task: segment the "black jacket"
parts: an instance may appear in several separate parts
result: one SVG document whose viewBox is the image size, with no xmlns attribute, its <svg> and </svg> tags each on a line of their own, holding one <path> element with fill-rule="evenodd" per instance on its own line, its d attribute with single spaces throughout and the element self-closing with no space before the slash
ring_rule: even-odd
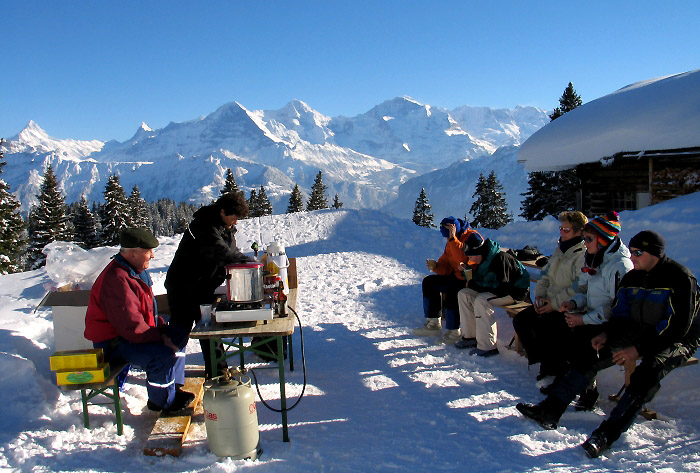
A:
<svg viewBox="0 0 700 473">
<path fill-rule="evenodd" d="M 211 205 L 203 207 L 195 212 L 193 220 L 185 231 L 166 276 L 165 285 L 168 292 L 175 291 L 190 294 L 197 298 L 211 296 L 216 288 L 225 281 L 225 266 L 232 263 L 251 261 L 254 259 L 243 254 L 237 246 L 235 236 L 236 231 L 235 226 L 230 229 L 226 228 L 216 207 Z"/>
<path fill-rule="evenodd" d="M 697 281 L 693 274 L 682 265 L 664 256 L 650 271 L 632 270 L 622 278 L 610 319 L 605 329 L 612 344 L 620 346 L 631 340 L 641 356 L 652 356 L 679 342 L 696 348 L 700 339 L 700 320 L 697 316 L 698 302 Z"/>
</svg>

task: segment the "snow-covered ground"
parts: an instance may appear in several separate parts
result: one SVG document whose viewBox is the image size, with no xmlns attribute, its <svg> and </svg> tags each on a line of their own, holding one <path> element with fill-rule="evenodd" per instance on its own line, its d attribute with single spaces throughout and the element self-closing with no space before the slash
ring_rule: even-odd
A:
<svg viewBox="0 0 700 473">
<path fill-rule="evenodd" d="M 375 211 L 340 210 L 273 216 L 239 222 L 238 242 L 244 250 L 254 241 L 265 243 L 277 238 L 297 260 L 299 280 L 298 311 L 303 324 L 308 380 L 305 396 L 289 416 L 291 443 L 282 442 L 280 415 L 258 405 L 263 456 L 256 462 L 220 460 L 207 451 L 205 428 L 197 427 L 181 458 L 153 458 L 140 454 L 155 415 L 147 410 L 143 374 L 132 374 L 125 389 L 125 436 L 117 437 L 113 415 L 107 408 L 92 408 L 92 431 L 82 427 L 79 396 L 62 392 L 54 386 L 48 360 L 54 349 L 50 309 L 34 310 L 51 281 L 44 270 L 0 276 L 0 470 L 45 472 L 88 471 L 230 472 L 243 470 L 291 472 L 328 471 L 473 471 L 477 472 L 700 471 L 700 397 L 697 390 L 700 365 L 683 368 L 669 374 L 651 407 L 660 412 L 659 420 L 637 422 L 603 459 L 589 460 L 578 446 L 613 407 L 605 397 L 593 413 L 566 412 L 557 431 L 545 431 L 521 417 L 513 407 L 518 401 L 537 401 L 542 398 L 535 380 L 537 366 L 528 370 L 526 359 L 505 348 L 513 333 L 511 320 L 499 313 L 499 356 L 482 360 L 431 338 L 416 338 L 410 330 L 422 322 L 420 282 L 427 273 L 423 260 L 440 256 L 445 243 L 437 230 L 424 229 Z M 643 228 L 657 229 L 667 237 L 669 254 L 700 275 L 700 253 L 694 248 L 700 229 L 700 193 L 621 215 L 624 241 Z M 509 248 L 537 245 L 543 253 L 551 253 L 558 235 L 558 222 L 553 217 L 540 222 L 516 222 L 499 231 L 483 231 Z M 157 294 L 163 292 L 163 279 L 180 238 L 162 238 L 151 268 Z M 288 393 L 292 402 L 302 389 L 298 329 L 294 341 L 297 369 L 288 375 Z M 273 370 L 257 370 L 264 397 L 274 404 L 280 402 Z M 602 393 L 615 393 L 624 379 L 619 368 L 609 368 L 598 377 Z M 197 342 L 188 345 L 188 364 L 202 363 Z"/>
</svg>

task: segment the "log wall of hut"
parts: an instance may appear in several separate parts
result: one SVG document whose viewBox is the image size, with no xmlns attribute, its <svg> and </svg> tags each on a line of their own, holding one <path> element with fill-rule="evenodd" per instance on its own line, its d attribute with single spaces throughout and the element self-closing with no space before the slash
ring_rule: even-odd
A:
<svg viewBox="0 0 700 473">
<path fill-rule="evenodd" d="M 700 147 L 668 150 L 654 150 L 642 152 L 632 152 L 618 153 L 612 157 L 599 162 L 578 164 L 575 172 L 580 181 L 580 195 L 581 211 L 590 216 L 604 214 L 611 210 L 633 210 L 645 205 L 655 204 L 669 199 L 694 192 L 700 191 Z"/>
</svg>

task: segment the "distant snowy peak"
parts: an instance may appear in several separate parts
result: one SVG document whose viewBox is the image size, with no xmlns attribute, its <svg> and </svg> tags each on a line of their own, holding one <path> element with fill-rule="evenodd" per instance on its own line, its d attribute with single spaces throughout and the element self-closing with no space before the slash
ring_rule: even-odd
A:
<svg viewBox="0 0 700 473">
<path fill-rule="evenodd" d="M 419 113 L 430 117 L 429 106 L 421 103 L 407 96 L 402 97 L 397 97 L 393 99 L 385 101 L 369 110 L 365 115 L 369 115 L 383 119 L 384 116 L 389 116 L 394 118 L 407 116 L 411 114 Z"/>
<path fill-rule="evenodd" d="M 450 116 L 457 122 L 462 129 L 466 130 L 473 139 L 482 142 L 487 142 L 495 148 L 511 145 L 519 145 L 536 131 L 549 122 L 547 111 L 531 106 L 517 106 L 513 109 L 498 109 L 487 107 L 462 106 L 449 111 Z"/>
<path fill-rule="evenodd" d="M 70 139 L 62 140 L 50 137 L 38 124 L 31 120 L 25 128 L 17 135 L 9 139 L 3 146 L 7 154 L 21 153 L 36 154 L 55 154 L 60 159 L 77 160 L 81 160 L 93 153 L 100 151 L 105 143 L 99 140 L 83 141 Z"/>
<path fill-rule="evenodd" d="M 267 122 L 268 127 L 279 136 L 294 142 L 298 140 L 303 140 L 313 144 L 322 144 L 333 138 L 333 133 L 328 127 L 331 118 L 320 113 L 301 100 L 293 100 L 280 110 L 267 110 L 262 112 Z M 290 134 L 295 134 L 297 139 Z"/>
</svg>

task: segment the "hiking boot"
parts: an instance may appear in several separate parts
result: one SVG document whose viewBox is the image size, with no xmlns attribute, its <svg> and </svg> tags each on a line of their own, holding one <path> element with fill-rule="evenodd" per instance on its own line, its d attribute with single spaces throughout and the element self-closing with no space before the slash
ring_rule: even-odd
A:
<svg viewBox="0 0 700 473">
<path fill-rule="evenodd" d="M 187 391 L 178 390 L 171 404 L 166 408 L 162 411 L 169 413 L 180 411 L 188 407 L 190 403 L 194 400 L 195 396 L 194 394 Z"/>
<path fill-rule="evenodd" d="M 557 420 L 553 419 L 547 412 L 545 408 L 540 404 L 518 403 L 515 408 L 526 417 L 536 422 L 546 430 L 553 430 L 557 428 Z"/>
<path fill-rule="evenodd" d="M 163 408 L 154 403 L 150 400 L 148 400 L 147 403 L 147 408 L 151 411 L 161 411 L 162 409 Z"/>
<path fill-rule="evenodd" d="M 456 329 L 452 330 L 448 330 L 443 334 L 442 338 L 442 342 L 449 345 L 454 343 L 461 339 L 461 334 L 459 329 Z"/>
<path fill-rule="evenodd" d="M 413 330 L 414 335 L 421 336 L 437 336 L 441 334 L 442 330 L 439 318 L 427 318 L 425 324 L 421 327 L 417 328 Z"/>
<path fill-rule="evenodd" d="M 594 408 L 599 397 L 599 393 L 594 382 L 593 387 L 586 388 L 583 393 L 580 394 L 578 399 L 575 403 L 574 406 L 577 411 L 590 411 Z"/>
<path fill-rule="evenodd" d="M 584 450 L 589 458 L 595 458 L 599 457 L 602 453 L 609 449 L 610 446 L 606 437 L 604 433 L 600 432 L 593 432 L 590 438 L 585 441 L 581 446 Z"/>
<path fill-rule="evenodd" d="M 462 338 L 453 344 L 455 345 L 454 346 L 459 349 L 474 348 L 477 346 L 477 342 L 476 338 Z"/>
<path fill-rule="evenodd" d="M 497 348 L 494 348 L 490 350 L 483 350 L 478 348 L 474 348 L 474 349 L 470 351 L 470 355 L 475 355 L 483 357 L 489 357 L 500 354 Z"/>
</svg>

